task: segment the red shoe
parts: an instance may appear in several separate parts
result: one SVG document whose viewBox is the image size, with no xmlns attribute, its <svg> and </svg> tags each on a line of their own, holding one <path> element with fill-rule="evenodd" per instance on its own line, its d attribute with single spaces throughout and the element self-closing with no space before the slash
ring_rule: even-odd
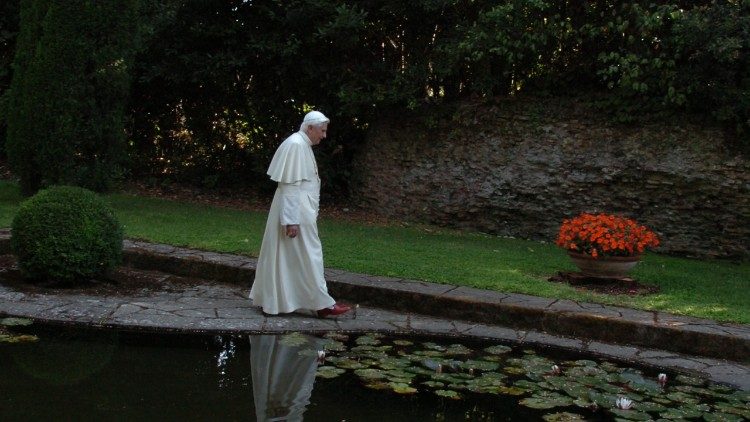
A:
<svg viewBox="0 0 750 422">
<path fill-rule="evenodd" d="M 317 311 L 317 317 L 322 318 L 328 316 L 335 316 L 343 314 L 351 310 L 351 306 L 343 304 L 337 304 L 334 304 L 333 308 L 325 308 Z"/>
</svg>

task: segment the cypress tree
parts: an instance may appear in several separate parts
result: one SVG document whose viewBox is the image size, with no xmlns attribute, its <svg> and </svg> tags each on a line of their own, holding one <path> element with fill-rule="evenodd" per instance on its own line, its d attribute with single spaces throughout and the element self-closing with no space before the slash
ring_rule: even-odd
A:
<svg viewBox="0 0 750 422">
<path fill-rule="evenodd" d="M 7 141 L 9 164 L 19 178 L 23 194 L 29 195 L 46 186 L 58 184 L 76 185 L 99 191 L 107 190 L 123 172 L 125 134 L 124 120 L 130 83 L 130 69 L 135 49 L 139 0 L 23 0 L 21 6 L 21 24 L 8 103 L 8 136 Z"/>
<path fill-rule="evenodd" d="M 39 188 L 41 177 L 38 164 L 34 152 L 37 148 L 38 137 L 32 132 L 37 128 L 30 117 L 33 110 L 30 95 L 23 95 L 35 91 L 33 78 L 29 77 L 37 45 L 42 35 L 42 23 L 48 4 L 47 0 L 31 1 L 24 0 L 21 5 L 20 12 L 20 25 L 16 45 L 16 50 L 13 65 L 13 76 L 9 90 L 5 96 L 4 113 L 7 126 L 6 147 L 10 167 L 19 178 L 22 192 L 26 195 L 32 194 Z"/>
</svg>

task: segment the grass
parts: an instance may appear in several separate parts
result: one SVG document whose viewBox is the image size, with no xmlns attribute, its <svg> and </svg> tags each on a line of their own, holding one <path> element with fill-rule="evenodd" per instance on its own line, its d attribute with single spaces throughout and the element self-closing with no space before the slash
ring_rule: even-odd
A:
<svg viewBox="0 0 750 422">
<path fill-rule="evenodd" d="M 662 290 L 657 294 L 636 297 L 582 292 L 563 284 L 547 282 L 547 278 L 558 271 L 574 269 L 564 252 L 552 244 L 416 225 L 370 225 L 322 217 L 319 226 L 324 249 L 326 266 L 361 273 L 461 285 L 494 290 L 609 304 L 740 323 L 750 323 L 750 262 L 736 263 L 715 260 L 703 261 L 649 253 L 632 273 L 641 283 L 656 285 Z M 265 212 L 254 212 L 113 193 L 107 197 L 125 227 L 126 236 L 160 243 L 256 256 L 260 247 L 266 216 Z M 21 199 L 16 184 L 0 181 L 0 227 L 9 227 Z"/>
</svg>

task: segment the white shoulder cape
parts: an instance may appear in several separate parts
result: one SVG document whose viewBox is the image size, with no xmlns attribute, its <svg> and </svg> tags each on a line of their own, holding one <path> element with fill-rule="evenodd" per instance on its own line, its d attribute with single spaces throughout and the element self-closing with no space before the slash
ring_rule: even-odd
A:
<svg viewBox="0 0 750 422">
<path fill-rule="evenodd" d="M 314 157 L 311 147 L 301 134 L 298 132 L 289 136 L 278 148 L 275 153 L 267 172 L 271 179 L 277 182 L 284 183 L 293 183 L 303 180 L 314 180 L 316 173 L 315 168 L 316 166 Z"/>
</svg>

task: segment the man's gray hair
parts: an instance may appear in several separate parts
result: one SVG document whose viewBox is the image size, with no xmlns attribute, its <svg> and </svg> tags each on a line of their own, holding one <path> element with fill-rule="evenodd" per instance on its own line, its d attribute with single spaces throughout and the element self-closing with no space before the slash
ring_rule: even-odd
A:
<svg viewBox="0 0 750 422">
<path fill-rule="evenodd" d="M 326 117 L 323 113 L 316 111 L 312 111 L 306 114 L 300 127 L 300 131 L 304 131 L 307 126 L 319 127 L 330 122 L 330 119 Z"/>
</svg>

